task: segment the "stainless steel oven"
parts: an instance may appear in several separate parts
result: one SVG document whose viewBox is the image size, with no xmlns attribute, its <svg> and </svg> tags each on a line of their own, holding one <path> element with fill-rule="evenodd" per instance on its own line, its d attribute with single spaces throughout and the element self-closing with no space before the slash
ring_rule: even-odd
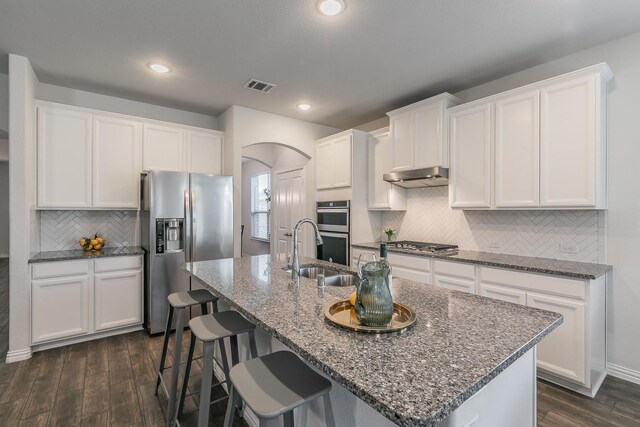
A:
<svg viewBox="0 0 640 427">
<path fill-rule="evenodd" d="M 317 258 L 320 259 L 345 265 L 350 265 L 350 201 L 339 201 L 317 202 L 317 224 L 323 239 L 323 245 L 317 246 Z"/>
</svg>

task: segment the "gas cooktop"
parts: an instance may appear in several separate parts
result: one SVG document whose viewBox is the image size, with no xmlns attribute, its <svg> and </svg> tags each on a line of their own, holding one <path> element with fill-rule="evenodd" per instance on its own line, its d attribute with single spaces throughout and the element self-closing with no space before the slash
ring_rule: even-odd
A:
<svg viewBox="0 0 640 427">
<path fill-rule="evenodd" d="M 458 250 L 458 246 L 450 244 L 442 244 L 426 242 L 410 241 L 397 241 L 393 242 L 388 242 L 387 245 L 388 248 L 395 248 L 402 249 L 419 251 L 431 253 L 441 253 L 450 252 Z"/>
</svg>

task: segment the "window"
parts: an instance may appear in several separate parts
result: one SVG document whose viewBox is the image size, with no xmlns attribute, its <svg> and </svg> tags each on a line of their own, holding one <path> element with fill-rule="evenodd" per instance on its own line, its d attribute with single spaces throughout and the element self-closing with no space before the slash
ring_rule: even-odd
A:
<svg viewBox="0 0 640 427">
<path fill-rule="evenodd" d="M 251 177 L 251 238 L 266 241 L 270 241 L 270 203 L 271 199 L 270 176 L 269 172 L 264 174 L 256 175 Z"/>
</svg>

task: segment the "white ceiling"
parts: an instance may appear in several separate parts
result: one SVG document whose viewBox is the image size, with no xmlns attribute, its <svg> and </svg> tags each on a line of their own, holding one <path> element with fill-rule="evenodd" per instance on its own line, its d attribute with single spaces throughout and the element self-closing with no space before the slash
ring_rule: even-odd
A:
<svg viewBox="0 0 640 427">
<path fill-rule="evenodd" d="M 0 54 L 10 52 L 29 57 L 41 81 L 217 116 L 232 103 L 346 129 L 379 117 L 389 110 L 446 90 L 458 91 L 630 33 L 640 31 L 640 0 L 346 0 L 347 10 L 337 17 L 320 16 L 311 0 L 0 0 Z M 279 85 L 268 94 L 249 91 L 242 86 L 251 77 Z M 153 75 L 145 66 L 150 61 L 166 62 L 176 71 L 165 76 Z M 307 112 L 298 111 L 294 106 L 304 100 L 315 106 Z"/>
</svg>

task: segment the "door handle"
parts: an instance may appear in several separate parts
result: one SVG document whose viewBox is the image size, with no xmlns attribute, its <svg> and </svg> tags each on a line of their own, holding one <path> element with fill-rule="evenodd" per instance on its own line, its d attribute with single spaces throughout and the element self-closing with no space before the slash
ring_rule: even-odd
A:
<svg viewBox="0 0 640 427">
<path fill-rule="evenodd" d="M 196 194 L 195 190 L 191 190 L 191 214 L 192 218 L 191 233 L 191 245 L 192 243 L 191 254 L 192 260 L 195 261 L 196 259 Z"/>
<path fill-rule="evenodd" d="M 185 262 L 192 262 L 191 255 L 191 250 L 190 246 L 191 236 L 191 225 L 189 224 L 190 216 L 190 208 L 189 191 L 185 189 L 184 194 L 184 216 L 183 225 L 185 229 L 185 236 L 183 237 L 183 241 L 185 253 Z"/>
<path fill-rule="evenodd" d="M 288 237 L 292 237 L 292 233 L 284 233 L 284 236 Z"/>
</svg>

